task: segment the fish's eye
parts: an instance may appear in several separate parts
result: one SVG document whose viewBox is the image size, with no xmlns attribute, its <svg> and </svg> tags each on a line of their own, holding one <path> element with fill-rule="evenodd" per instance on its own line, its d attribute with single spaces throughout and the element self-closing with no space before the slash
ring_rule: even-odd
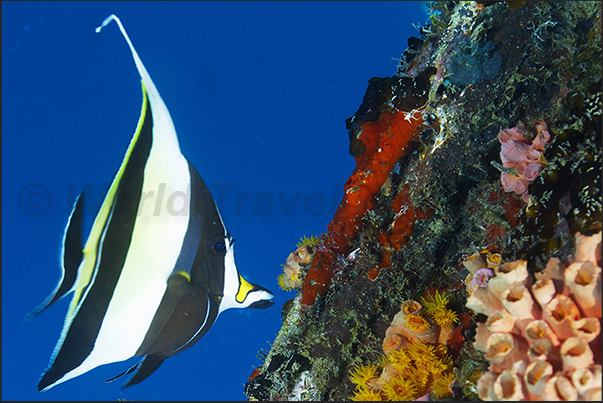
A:
<svg viewBox="0 0 603 403">
<path fill-rule="evenodd" d="M 210 249 L 213 254 L 219 255 L 223 254 L 226 249 L 226 243 L 224 239 L 218 238 L 213 238 L 209 243 L 209 245 L 208 245 Z"/>
</svg>

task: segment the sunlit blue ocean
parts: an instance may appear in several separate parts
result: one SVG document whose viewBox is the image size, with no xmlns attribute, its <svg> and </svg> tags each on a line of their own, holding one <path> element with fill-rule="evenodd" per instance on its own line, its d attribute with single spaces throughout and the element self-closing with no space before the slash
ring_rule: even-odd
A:
<svg viewBox="0 0 603 403">
<path fill-rule="evenodd" d="M 301 237 L 324 233 L 342 196 L 343 184 L 355 166 L 348 152 L 348 136 L 344 121 L 357 111 L 371 76 L 392 76 L 408 40 L 426 20 L 423 2 L 2 2 L 2 399 L 11 400 L 245 400 L 244 384 L 255 367 L 260 365 L 259 349 L 268 350 L 281 326 L 281 306 L 295 294 L 280 290 L 276 280 L 286 259 Z M 165 361 L 145 382 L 120 391 L 122 380 L 96 387 L 136 363 L 138 359 L 102 366 L 41 394 L 35 384 L 48 364 L 59 335 L 70 296 L 56 303 L 27 324 L 20 321 L 53 290 L 60 277 L 59 256 L 63 232 L 76 194 L 86 188 L 89 203 L 85 210 L 84 237 L 125 152 L 138 120 L 142 99 L 139 77 L 127 46 L 115 23 L 96 34 L 94 30 L 112 12 L 120 17 L 173 118 L 183 154 L 194 164 L 213 194 L 226 225 L 236 240 L 235 256 L 239 270 L 246 278 L 275 292 L 275 305 L 266 310 L 230 310 L 221 315 L 209 333 L 190 349 Z"/>
</svg>

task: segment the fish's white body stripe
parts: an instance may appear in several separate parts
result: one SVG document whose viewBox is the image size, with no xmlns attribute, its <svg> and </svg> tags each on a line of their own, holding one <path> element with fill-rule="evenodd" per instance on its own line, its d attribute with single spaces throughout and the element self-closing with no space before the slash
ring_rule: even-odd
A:
<svg viewBox="0 0 603 403">
<path fill-rule="evenodd" d="M 241 307 L 241 304 L 236 301 L 235 299 L 239 289 L 239 275 L 234 258 L 234 246 L 227 237 L 226 240 L 226 253 L 224 259 L 224 280 L 223 297 L 220 303 L 218 314 L 228 309 Z"/>
</svg>

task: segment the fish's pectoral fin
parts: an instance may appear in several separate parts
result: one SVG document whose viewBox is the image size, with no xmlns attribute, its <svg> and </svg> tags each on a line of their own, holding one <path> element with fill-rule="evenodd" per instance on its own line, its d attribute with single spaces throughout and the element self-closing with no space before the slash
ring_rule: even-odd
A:
<svg viewBox="0 0 603 403">
<path fill-rule="evenodd" d="M 193 283 L 186 272 L 178 271 L 167 278 L 168 286 L 145 338 L 135 355 L 160 355 L 167 358 L 187 349 L 203 336 L 209 329 L 217 317 L 218 303 L 209 296 L 205 289 Z"/>
<path fill-rule="evenodd" d="M 82 191 L 78 196 L 70 215 L 65 230 L 63 238 L 63 244 L 61 256 L 62 260 L 61 264 L 62 274 L 58 284 L 49 296 L 23 319 L 23 322 L 28 322 L 53 303 L 59 300 L 70 292 L 76 280 L 79 266 L 83 258 L 82 241 L 82 228 L 84 204 L 84 192 Z"/>
</svg>

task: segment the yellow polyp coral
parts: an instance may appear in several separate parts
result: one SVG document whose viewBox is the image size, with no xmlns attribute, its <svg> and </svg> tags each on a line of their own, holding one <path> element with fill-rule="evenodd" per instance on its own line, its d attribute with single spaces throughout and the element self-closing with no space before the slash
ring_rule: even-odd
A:
<svg viewBox="0 0 603 403">
<path fill-rule="evenodd" d="M 444 310 L 434 313 L 432 317 L 435 323 L 442 327 L 451 325 L 454 323 L 458 322 L 458 317 L 457 313 L 453 311 L 448 309 L 444 309 Z"/>
<path fill-rule="evenodd" d="M 309 238 L 304 235 L 296 245 L 297 248 L 300 248 L 304 246 L 309 246 L 313 247 L 317 245 L 319 242 L 319 237 L 313 235 Z"/>
<path fill-rule="evenodd" d="M 298 274 L 295 273 L 291 274 L 289 278 L 286 278 L 286 274 L 282 272 L 277 278 L 278 283 L 280 288 L 286 291 L 290 291 L 294 288 L 298 288 L 293 286 L 298 283 L 298 278 L 299 278 Z M 286 265 L 282 265 L 283 267 Z"/>
<path fill-rule="evenodd" d="M 453 363 L 445 344 L 447 339 L 440 339 L 443 328 L 434 321 L 432 316 L 438 310 L 447 310 L 448 298 L 436 292 L 435 296 L 424 299 L 425 307 L 415 301 L 404 301 L 399 312 L 394 316 L 382 345 L 386 356 L 380 359 L 382 370 L 379 375 L 376 366 L 372 378 L 368 378 L 368 367 L 362 366 L 356 367 L 350 376 L 350 380 L 358 385 L 353 400 L 362 400 L 368 392 L 378 393 L 382 400 L 409 400 L 427 397 L 430 393 L 438 397 L 453 395 L 451 388 L 455 378 L 452 372 Z M 449 325 L 454 322 L 450 318 Z"/>
<path fill-rule="evenodd" d="M 389 362 L 393 367 L 394 369 L 400 372 L 403 372 L 409 369 L 412 363 L 412 361 L 408 353 L 403 349 L 399 350 L 394 350 L 388 355 L 382 356 L 385 357 L 386 366 Z"/>
<path fill-rule="evenodd" d="M 446 347 L 443 345 L 438 345 L 437 348 L 430 344 L 418 343 L 413 343 L 408 346 L 409 353 L 414 359 L 414 363 L 418 368 L 425 370 L 428 374 L 444 372 L 452 366 L 452 361 L 448 355 Z"/>
<path fill-rule="evenodd" d="M 417 397 L 419 397 L 417 387 L 411 380 L 402 378 L 394 378 L 384 386 L 383 390 L 388 400 L 393 401 L 406 401 L 414 399 Z"/>
<path fill-rule="evenodd" d="M 445 396 L 451 394 L 450 386 L 454 381 L 454 375 L 452 371 L 453 364 L 445 346 L 441 345 L 436 346 L 418 341 L 410 341 L 403 349 L 392 351 L 387 355 L 389 363 L 384 367 L 379 377 L 368 379 L 362 387 L 380 394 L 382 400 L 410 400 L 419 398 L 432 393 L 438 396 Z M 357 388 L 353 400 L 361 400 L 361 389 Z M 355 383 L 357 378 L 354 373 L 350 378 Z"/>
<path fill-rule="evenodd" d="M 383 355 L 379 357 L 378 367 L 382 368 L 391 363 L 390 356 L 386 355 Z"/>
<path fill-rule="evenodd" d="M 440 294 L 437 290 L 433 296 L 429 295 L 422 298 L 423 306 L 427 314 L 431 316 L 435 323 L 442 327 L 449 326 L 458 321 L 458 317 L 456 312 L 446 308 L 449 301 L 447 296 Z"/>
<path fill-rule="evenodd" d="M 440 294 L 436 289 L 434 295 L 427 295 L 426 297 L 422 297 L 423 306 L 425 310 L 428 315 L 432 315 L 438 311 L 442 309 L 446 309 L 448 302 L 448 297 L 444 294 Z"/>
<path fill-rule="evenodd" d="M 357 389 L 356 393 L 353 397 L 349 398 L 354 401 L 382 401 L 381 394 L 378 392 L 369 388 L 367 388 L 363 386 Z"/>
<path fill-rule="evenodd" d="M 414 357 L 415 363 L 421 366 L 428 365 L 435 359 L 434 346 L 430 344 L 422 343 L 410 343 L 407 347 L 407 351 L 410 356 Z"/>
<path fill-rule="evenodd" d="M 308 238 L 304 236 L 297 245 L 297 249 L 294 252 L 290 253 L 286 261 L 286 264 L 282 265 L 284 272 L 277 279 L 280 288 L 286 291 L 301 288 L 303 281 L 301 268 L 301 265 L 309 264 L 312 260 L 314 248 L 318 243 L 318 237 L 312 236 Z"/>
<path fill-rule="evenodd" d="M 362 365 L 354 367 L 354 372 L 350 376 L 350 380 L 354 383 L 358 385 L 358 387 L 366 386 L 369 379 L 376 378 L 378 370 L 376 366 L 366 365 Z"/>
<path fill-rule="evenodd" d="M 436 398 L 441 398 L 447 396 L 453 396 L 452 386 L 453 382 L 454 384 L 455 377 L 453 373 L 448 373 L 433 382 L 432 387 L 432 391 Z"/>
<path fill-rule="evenodd" d="M 527 261 L 502 262 L 498 259 L 483 259 L 482 255 L 464 264 L 474 276 L 481 270 L 491 270 L 492 274 L 474 287 L 467 301 L 467 307 L 487 316 L 486 323 L 478 323 L 474 345 L 490 363 L 488 370 L 482 375 L 477 384 L 478 397 L 484 400 L 601 400 L 601 310 L 601 232 L 590 236 L 576 233 L 575 256 L 569 256 L 565 259 L 550 258 L 545 269 L 532 275 L 527 270 Z"/>
</svg>

